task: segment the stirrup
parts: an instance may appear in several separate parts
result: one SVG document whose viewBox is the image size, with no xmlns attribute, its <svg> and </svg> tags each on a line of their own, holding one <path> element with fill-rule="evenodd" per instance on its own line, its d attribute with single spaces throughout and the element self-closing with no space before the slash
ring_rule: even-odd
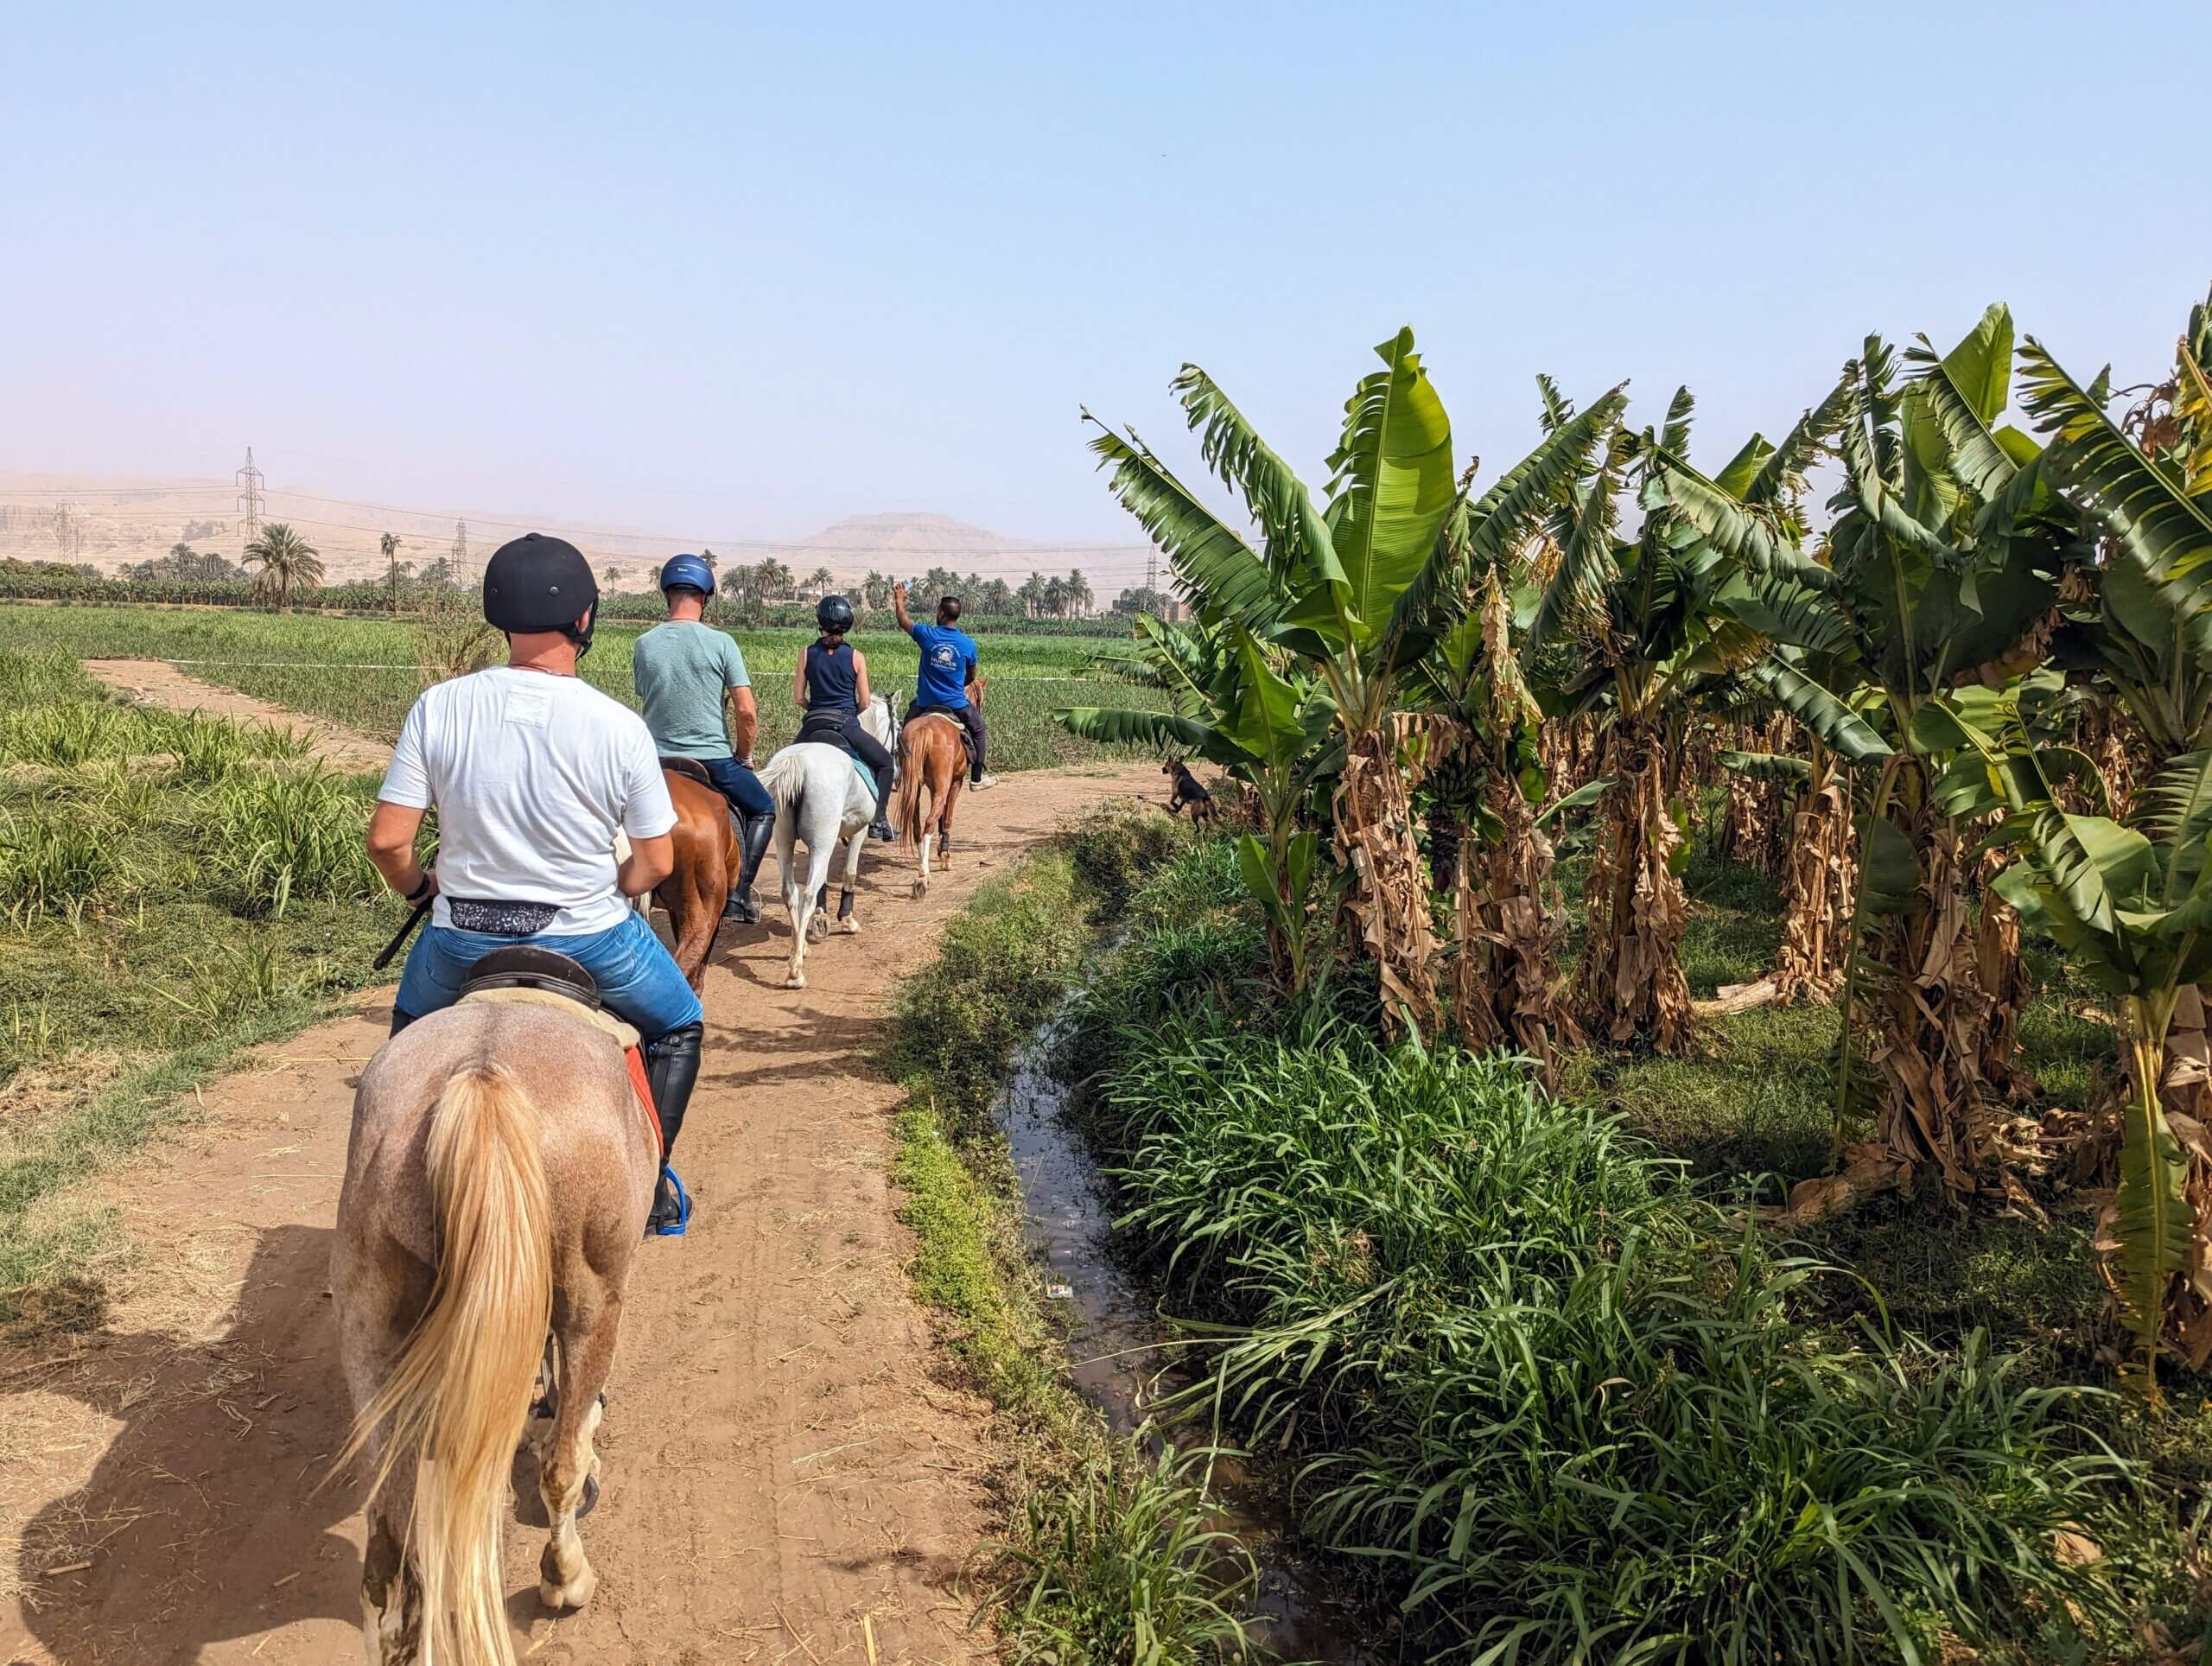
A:
<svg viewBox="0 0 2212 1666">
<path fill-rule="evenodd" d="M 663 1164 L 662 1175 L 675 1190 L 677 1205 L 677 1215 L 673 1222 L 656 1221 L 649 1214 L 648 1230 L 651 1235 L 674 1237 L 684 1236 L 691 1211 L 691 1204 L 686 1191 L 671 1166 Z M 659 1205 L 658 1183 L 657 1181 L 654 1210 L 658 1211 Z"/>
</svg>

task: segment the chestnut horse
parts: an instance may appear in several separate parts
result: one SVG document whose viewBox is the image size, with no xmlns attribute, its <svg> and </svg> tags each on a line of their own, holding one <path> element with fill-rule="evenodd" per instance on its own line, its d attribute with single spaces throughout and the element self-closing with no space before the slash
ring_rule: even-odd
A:
<svg viewBox="0 0 2212 1666">
<path fill-rule="evenodd" d="M 621 1048 L 636 1035 L 582 1009 L 469 998 L 410 1025 L 378 1050 L 359 1077 L 334 1243 L 331 1281 L 344 1369 L 357 1417 L 340 1463 L 365 1450 L 372 1472 L 361 1596 L 371 1666 L 505 1666 L 514 1659 L 500 1566 L 510 1473 L 541 1369 L 553 1419 L 537 1444 L 538 1487 L 550 1525 L 538 1594 L 548 1606 L 565 1610 L 588 1602 L 597 1583 L 575 1527 L 600 1465 L 593 1446 L 632 1256 L 642 1240 L 660 1164 L 658 1135 L 636 1091 Z"/>
<path fill-rule="evenodd" d="M 918 855 L 918 872 L 911 887 L 913 899 L 926 897 L 933 855 L 950 862 L 952 814 L 968 779 L 969 762 L 960 722 L 941 713 L 923 713 L 902 726 L 899 736 L 899 829 L 902 849 Z M 982 678 L 968 684 L 968 697 L 979 708 L 982 702 Z M 924 792 L 928 794 L 928 809 L 924 811 Z"/>
<path fill-rule="evenodd" d="M 672 957 L 696 995 L 702 990 L 703 974 L 722 919 L 725 905 L 742 863 L 727 798 L 706 779 L 703 769 L 686 768 L 687 760 L 663 760 L 664 776 L 677 819 L 673 830 L 674 864 L 670 875 L 650 895 L 669 913 Z M 618 832 L 618 861 L 626 855 L 626 840 Z M 639 912 L 649 912 L 649 900 L 641 896 L 633 901 Z"/>
</svg>

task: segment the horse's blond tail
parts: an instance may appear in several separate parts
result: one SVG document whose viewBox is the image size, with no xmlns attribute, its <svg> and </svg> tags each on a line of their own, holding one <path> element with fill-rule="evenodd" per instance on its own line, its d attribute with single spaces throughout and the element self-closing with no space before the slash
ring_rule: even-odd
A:
<svg viewBox="0 0 2212 1666">
<path fill-rule="evenodd" d="M 922 830 L 922 800 L 927 784 L 927 747 L 912 747 L 912 757 L 901 759 L 900 778 L 897 792 L 899 811 L 899 835 L 901 849 L 910 853 L 918 851 Z"/>
<path fill-rule="evenodd" d="M 536 1108 L 513 1072 L 499 1064 L 467 1065 L 448 1081 L 429 1122 L 426 1163 L 441 1250 L 431 1302 L 386 1380 L 358 1420 L 340 1464 L 354 1454 L 380 1425 L 385 1437 L 374 1486 L 380 1490 L 397 1464 L 418 1464 L 410 1540 L 422 1581 L 424 1666 L 510 1666 L 514 1658 L 503 1601 L 501 1529 L 510 1474 L 549 1328 L 552 1293 L 550 1201 Z"/>
</svg>

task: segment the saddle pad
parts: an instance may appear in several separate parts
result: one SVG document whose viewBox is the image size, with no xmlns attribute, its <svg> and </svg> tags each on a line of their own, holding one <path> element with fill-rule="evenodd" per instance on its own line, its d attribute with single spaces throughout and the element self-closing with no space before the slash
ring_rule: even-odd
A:
<svg viewBox="0 0 2212 1666">
<path fill-rule="evenodd" d="M 875 800 L 875 785 L 874 776 L 858 759 L 841 744 L 822 741 L 810 741 L 800 740 L 774 753 L 759 773 L 764 775 L 781 760 L 801 745 L 825 746 L 836 752 L 853 767 L 871 804 Z"/>
<path fill-rule="evenodd" d="M 665 1154 L 663 1131 L 652 1102 L 639 1031 L 610 1012 L 591 1010 L 550 991 L 525 988 L 499 988 L 475 990 L 463 996 L 460 1004 L 485 1003 L 537 1005 L 560 1008 L 574 1014 L 613 1040 L 624 1053 L 628 1078 L 657 1154 Z"/>
<path fill-rule="evenodd" d="M 602 1009 L 594 1011 L 553 991 L 522 987 L 477 989 L 464 995 L 459 1004 L 494 1003 L 538 1005 L 559 1009 L 572 1014 L 613 1040 L 619 1047 L 626 1050 L 639 1046 L 641 1040 L 639 1031 L 611 1012 Z"/>
</svg>

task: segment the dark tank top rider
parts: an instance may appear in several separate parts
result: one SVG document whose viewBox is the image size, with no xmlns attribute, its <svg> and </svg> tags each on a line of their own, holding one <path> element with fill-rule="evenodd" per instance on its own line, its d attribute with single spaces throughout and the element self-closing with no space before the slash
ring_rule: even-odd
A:
<svg viewBox="0 0 2212 1666">
<path fill-rule="evenodd" d="M 887 820 L 893 769 L 893 756 L 882 744 L 861 728 L 859 715 L 871 702 L 866 658 L 846 639 L 855 617 L 849 601 L 840 595 L 823 596 L 816 607 L 820 635 L 804 652 L 794 676 L 794 699 L 804 712 L 798 740 L 839 745 L 860 760 L 874 776 L 878 812 L 870 834 L 880 841 L 895 837 Z"/>
</svg>

